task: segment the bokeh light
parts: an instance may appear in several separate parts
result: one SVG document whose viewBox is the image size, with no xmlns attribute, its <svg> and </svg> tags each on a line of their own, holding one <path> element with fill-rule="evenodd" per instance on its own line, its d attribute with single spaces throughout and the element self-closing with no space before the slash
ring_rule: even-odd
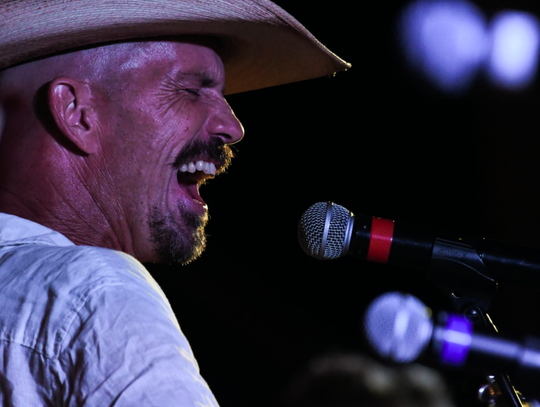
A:
<svg viewBox="0 0 540 407">
<path fill-rule="evenodd" d="M 489 77 L 494 83 L 507 88 L 522 88 L 531 83 L 536 73 L 538 60 L 538 51 L 540 40 L 540 31 L 537 19 L 529 13 L 512 11 L 506 11 L 498 14 L 494 19 L 490 28 L 491 50 L 487 64 L 487 70 Z"/>
<path fill-rule="evenodd" d="M 455 1 L 451 0 L 435 1 L 420 0 L 409 5 L 402 14 L 400 33 L 406 57 L 410 64 L 424 74 L 437 86 L 443 90 L 450 92 L 459 92 L 468 88 L 485 56 L 488 44 L 487 40 L 485 19 L 482 13 L 473 5 L 465 1 Z"/>
</svg>

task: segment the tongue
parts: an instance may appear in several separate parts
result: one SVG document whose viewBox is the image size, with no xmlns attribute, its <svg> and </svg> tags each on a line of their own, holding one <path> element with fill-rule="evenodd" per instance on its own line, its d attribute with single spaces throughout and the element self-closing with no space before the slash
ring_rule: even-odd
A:
<svg viewBox="0 0 540 407">
<path fill-rule="evenodd" d="M 202 204 L 203 205 L 207 205 L 199 194 L 198 189 L 198 184 L 194 183 L 194 184 L 179 183 L 180 188 L 183 190 L 186 195 L 190 197 L 194 200 Z"/>
</svg>

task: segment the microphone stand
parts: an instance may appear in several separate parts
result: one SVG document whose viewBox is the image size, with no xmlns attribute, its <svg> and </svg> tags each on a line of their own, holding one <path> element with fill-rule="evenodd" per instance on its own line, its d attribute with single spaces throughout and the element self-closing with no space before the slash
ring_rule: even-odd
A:
<svg viewBox="0 0 540 407">
<path fill-rule="evenodd" d="M 463 315 L 476 326 L 486 326 L 498 332 L 487 312 L 489 307 L 497 292 L 498 283 L 486 268 L 481 258 L 472 246 L 468 245 L 464 240 L 454 241 L 436 238 L 434 244 L 427 277 L 448 296 L 458 312 Z M 491 376 L 494 381 L 480 390 L 478 395 L 482 395 L 482 389 L 498 387 L 501 393 L 495 399 L 481 400 L 493 403 L 502 401 L 504 407 L 524 407 L 520 396 L 516 390 L 507 374 L 503 372 L 497 372 Z"/>
</svg>

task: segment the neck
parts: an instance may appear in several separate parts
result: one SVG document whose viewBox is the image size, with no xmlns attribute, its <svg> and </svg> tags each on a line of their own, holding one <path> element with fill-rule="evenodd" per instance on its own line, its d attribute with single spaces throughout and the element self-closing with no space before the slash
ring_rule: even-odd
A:
<svg viewBox="0 0 540 407">
<path fill-rule="evenodd" d="M 89 171 L 85 166 L 86 157 L 75 156 L 55 143 L 37 143 L 37 148 L 29 149 L 2 148 L 9 144 L 9 139 L 3 136 L 0 145 L 0 211 L 33 221 L 63 234 L 75 244 L 103 247 L 125 251 L 131 254 L 130 245 L 121 241 L 120 237 L 128 235 L 123 232 L 121 221 L 125 217 L 120 213 L 105 213 L 101 209 L 115 207 L 110 204 L 104 205 L 96 200 L 92 190 L 100 187 L 98 178 L 86 176 Z M 88 178 L 96 185 L 88 185 Z M 15 143 L 20 145 L 25 143 Z"/>
<path fill-rule="evenodd" d="M 117 238 L 112 226 L 101 212 L 94 206 L 88 205 L 80 206 L 80 201 L 74 202 L 73 197 L 58 193 L 51 195 L 50 191 L 58 192 L 58 182 L 53 185 L 49 182 L 43 182 L 43 188 L 25 188 L 24 193 L 5 186 L 0 187 L 0 212 L 11 214 L 40 224 L 61 233 L 77 245 L 84 245 L 104 247 L 118 250 L 122 250 L 122 246 Z M 48 185 L 52 189 L 48 191 L 43 191 Z"/>
</svg>

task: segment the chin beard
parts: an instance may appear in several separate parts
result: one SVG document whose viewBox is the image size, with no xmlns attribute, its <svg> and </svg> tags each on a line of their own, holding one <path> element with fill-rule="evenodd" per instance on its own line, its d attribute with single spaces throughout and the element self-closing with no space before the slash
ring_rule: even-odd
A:
<svg viewBox="0 0 540 407">
<path fill-rule="evenodd" d="M 177 217 L 172 212 L 164 213 L 158 208 L 154 207 L 150 216 L 149 225 L 154 246 L 154 251 L 157 255 L 160 263 L 177 264 L 185 265 L 198 258 L 202 253 L 206 246 L 206 236 L 204 229 L 208 221 L 208 215 L 199 216 L 190 212 L 184 207 L 180 207 L 181 223 L 178 222 Z"/>
</svg>

